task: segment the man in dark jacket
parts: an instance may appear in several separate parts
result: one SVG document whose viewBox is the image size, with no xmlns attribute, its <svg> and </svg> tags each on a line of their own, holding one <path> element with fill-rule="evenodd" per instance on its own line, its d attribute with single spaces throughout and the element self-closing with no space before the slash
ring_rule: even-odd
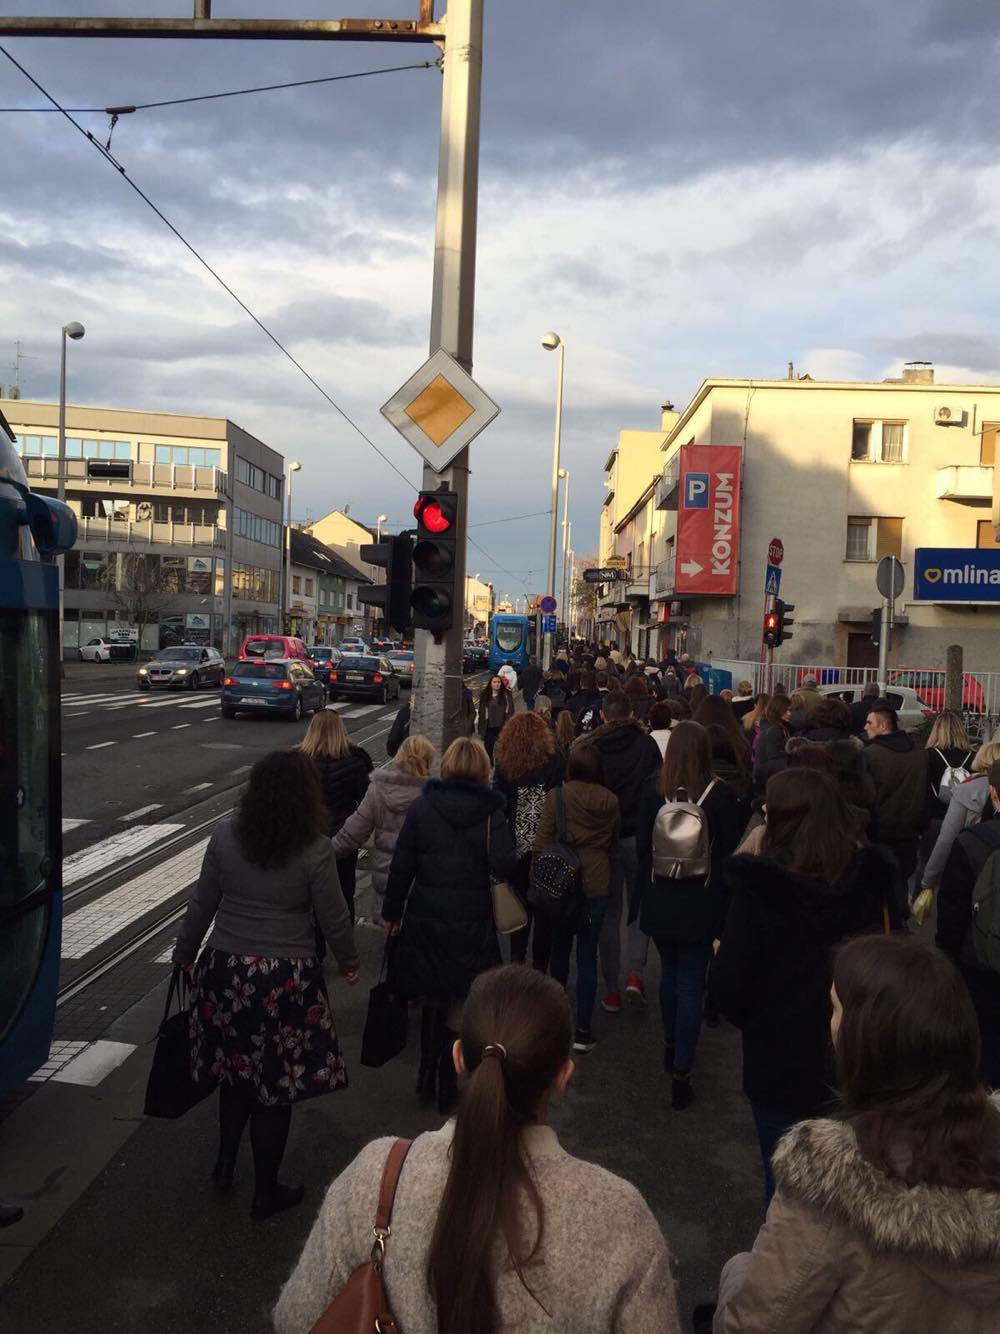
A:
<svg viewBox="0 0 1000 1334">
<path fill-rule="evenodd" d="M 925 828 L 928 785 L 926 748 L 917 747 L 912 737 L 898 729 L 898 716 L 892 708 L 878 701 L 870 711 L 864 728 L 868 739 L 865 754 L 876 789 L 875 809 L 881 843 L 892 851 L 899 864 L 901 880 L 901 906 L 906 916 L 906 886 L 916 867 L 921 831 Z"/>
<path fill-rule="evenodd" d="M 850 724 L 852 735 L 863 735 L 869 714 L 875 701 L 879 695 L 879 689 L 877 684 L 873 682 L 867 682 L 863 689 L 861 698 L 850 705 L 851 720 Z"/>
<path fill-rule="evenodd" d="M 531 657 L 528 664 L 519 673 L 517 679 L 518 688 L 522 691 L 527 709 L 532 709 L 542 681 L 543 673 L 535 657 Z"/>
<path fill-rule="evenodd" d="M 409 701 L 398 710 L 386 742 L 386 752 L 390 758 L 394 757 L 402 744 L 409 737 L 411 721 L 411 706 Z"/>
<path fill-rule="evenodd" d="M 960 834 L 952 848 L 938 887 L 936 943 L 960 968 L 974 1002 L 980 1026 L 982 1047 L 981 1072 L 984 1083 L 993 1088 L 1000 1086 L 1000 975 L 978 963 L 972 945 L 973 893 L 979 874 L 992 854 L 1000 850 L 1000 763 L 994 763 L 989 770 L 989 798 L 980 823 Z"/>
<path fill-rule="evenodd" d="M 658 745 L 633 716 L 631 700 L 622 692 L 613 692 L 603 696 L 602 725 L 586 737 L 586 742 L 597 746 L 603 758 L 606 785 L 618 798 L 621 816 L 621 833 L 612 871 L 610 903 L 602 925 L 600 941 L 600 960 L 606 991 L 601 1003 L 607 1013 L 618 1013 L 621 1008 L 620 976 L 621 970 L 621 916 L 623 903 L 627 909 L 627 918 L 633 917 L 638 900 L 637 834 L 639 811 L 645 781 L 660 768 L 662 761 Z M 628 973 L 626 981 L 626 997 L 635 1004 L 646 1004 L 643 974 L 650 942 L 636 921 L 630 921 L 628 927 Z"/>
<path fill-rule="evenodd" d="M 578 690 L 566 698 L 564 707 L 573 714 L 576 736 L 596 729 L 601 723 L 601 706 L 604 695 L 597 687 L 597 677 L 595 671 L 586 669 L 580 672 Z"/>
</svg>

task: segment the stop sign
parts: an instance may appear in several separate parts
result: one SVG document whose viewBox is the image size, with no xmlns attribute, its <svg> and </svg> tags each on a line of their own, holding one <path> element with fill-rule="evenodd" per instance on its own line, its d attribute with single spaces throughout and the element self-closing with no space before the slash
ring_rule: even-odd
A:
<svg viewBox="0 0 1000 1334">
<path fill-rule="evenodd" d="M 784 551 L 783 543 L 780 538 L 772 538 L 768 548 L 768 563 L 775 566 L 780 566 L 783 559 Z"/>
</svg>

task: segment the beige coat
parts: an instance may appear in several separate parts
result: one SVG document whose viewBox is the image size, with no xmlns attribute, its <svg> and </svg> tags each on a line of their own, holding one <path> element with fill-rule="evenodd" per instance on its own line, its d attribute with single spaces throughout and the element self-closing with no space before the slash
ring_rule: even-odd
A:
<svg viewBox="0 0 1000 1334">
<path fill-rule="evenodd" d="M 734 1257 L 725 1270 L 713 1334 L 995 1334 L 1000 1328 L 1000 1193 L 905 1185 L 881 1172 L 862 1156 L 853 1131 L 846 1123 L 825 1119 L 801 1122 L 782 1139 L 772 1162 L 778 1189 L 750 1255 Z M 1000 1116 L 1000 1096 L 993 1097 Z"/>
</svg>

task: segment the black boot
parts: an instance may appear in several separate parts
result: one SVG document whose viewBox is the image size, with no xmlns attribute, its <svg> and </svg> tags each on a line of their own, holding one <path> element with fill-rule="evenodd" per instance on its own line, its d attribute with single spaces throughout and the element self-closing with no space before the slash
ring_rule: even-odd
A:
<svg viewBox="0 0 1000 1334">
<path fill-rule="evenodd" d="M 459 1094 L 457 1073 L 454 1066 L 452 1050 L 457 1034 L 442 1025 L 441 1034 L 442 1034 L 438 1067 L 438 1084 L 437 1107 L 440 1114 L 450 1116 L 457 1105 Z"/>
<path fill-rule="evenodd" d="M 435 1007 L 423 1006 L 421 1012 L 420 1059 L 416 1089 L 417 1099 L 422 1105 L 433 1104 L 436 1095 L 437 1077 L 440 1050 L 440 1027 L 441 1011 Z"/>
<path fill-rule="evenodd" d="M 691 1103 L 694 1097 L 690 1081 L 690 1072 L 683 1072 L 675 1070 L 671 1078 L 671 1105 L 674 1110 L 685 1110 Z"/>
</svg>

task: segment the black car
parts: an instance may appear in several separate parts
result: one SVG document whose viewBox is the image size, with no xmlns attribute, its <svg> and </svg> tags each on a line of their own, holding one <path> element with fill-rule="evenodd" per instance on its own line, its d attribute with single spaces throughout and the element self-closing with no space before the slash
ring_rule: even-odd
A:
<svg viewBox="0 0 1000 1334">
<path fill-rule="evenodd" d="M 329 675 L 329 693 L 331 701 L 343 698 L 370 698 L 385 703 L 392 698 L 398 700 L 400 691 L 400 678 L 386 657 L 378 655 L 343 655 Z"/>
<path fill-rule="evenodd" d="M 324 685 L 328 684 L 330 671 L 339 661 L 342 655 L 339 649 L 333 646 L 315 645 L 308 649 L 309 656 L 312 662 L 312 667 L 314 674 Z"/>
</svg>

